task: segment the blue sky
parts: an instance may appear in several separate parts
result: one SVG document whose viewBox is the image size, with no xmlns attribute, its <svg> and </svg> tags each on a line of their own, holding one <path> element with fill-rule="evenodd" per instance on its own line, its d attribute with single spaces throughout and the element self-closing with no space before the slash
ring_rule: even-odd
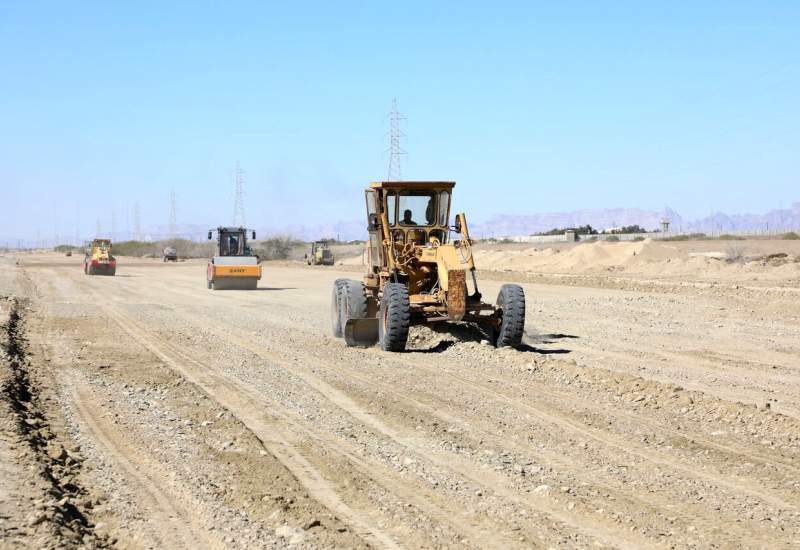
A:
<svg viewBox="0 0 800 550">
<path fill-rule="evenodd" d="M 712 210 L 761 212 L 800 200 L 800 3 L 796 2 L 547 2 L 279 2 L 16 2 L 0 0 L 0 183 L 4 208 L 0 223 L 0 239 L 74 234 L 79 209 L 83 236 L 93 233 L 98 216 L 107 229 L 115 210 L 119 229 L 133 204 L 139 202 L 143 225 L 167 224 L 169 189 L 176 189 L 179 223 L 228 223 L 233 214 L 232 172 L 237 159 L 247 173 L 247 215 L 250 226 L 270 227 L 362 218 L 364 184 L 386 176 L 387 116 L 393 96 L 406 117 L 404 174 L 410 179 L 455 179 L 456 205 L 476 221 L 498 213 L 527 213 L 616 206 L 660 209 L 667 204 L 689 218 L 705 216 Z"/>
</svg>

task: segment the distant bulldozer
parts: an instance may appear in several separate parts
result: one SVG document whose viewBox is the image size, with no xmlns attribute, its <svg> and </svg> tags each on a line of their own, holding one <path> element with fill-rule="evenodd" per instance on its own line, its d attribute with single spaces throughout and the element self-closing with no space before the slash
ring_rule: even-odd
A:
<svg viewBox="0 0 800 550">
<path fill-rule="evenodd" d="M 410 325 L 448 321 L 465 321 L 477 324 L 486 332 L 496 347 L 520 346 L 525 324 L 525 298 L 523 289 L 519 285 L 507 284 L 502 286 L 495 304 L 484 303 L 478 288 L 471 242 L 465 215 L 456 215 L 454 225 L 449 226 L 449 213 L 454 182 L 393 182 L 373 182 L 366 190 L 369 270 L 362 281 L 339 279 L 335 282 L 332 294 L 332 329 L 335 336 L 344 338 L 349 346 L 370 346 L 378 342 L 383 350 L 400 351 L 405 349 Z M 468 273 L 474 292 L 468 293 Z"/>
<path fill-rule="evenodd" d="M 314 241 L 312 245 L 310 254 L 306 254 L 307 265 L 334 265 L 334 255 L 330 249 L 327 241 Z"/>
<path fill-rule="evenodd" d="M 247 230 L 243 227 L 217 227 L 217 249 L 214 257 L 209 260 L 207 267 L 207 288 L 217 290 L 226 290 L 230 289 L 251 290 L 256 289 L 262 273 L 259 258 L 253 254 L 251 249 L 247 242 Z M 208 231 L 208 240 L 212 239 L 213 230 Z M 251 237 L 255 240 L 255 230 Z"/>
</svg>

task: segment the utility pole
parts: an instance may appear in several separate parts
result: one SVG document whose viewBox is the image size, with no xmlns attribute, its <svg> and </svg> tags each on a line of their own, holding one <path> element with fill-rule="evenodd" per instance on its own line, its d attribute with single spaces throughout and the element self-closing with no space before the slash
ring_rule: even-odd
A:
<svg viewBox="0 0 800 550">
<path fill-rule="evenodd" d="M 117 221 L 116 212 L 115 208 L 112 207 L 111 216 L 111 234 L 110 238 L 114 241 L 116 240 L 117 226 Z"/>
<path fill-rule="evenodd" d="M 141 241 L 141 229 L 140 214 L 139 205 L 137 201 L 134 205 L 134 240 Z"/>
<path fill-rule="evenodd" d="M 390 122 L 389 139 L 389 152 L 388 181 L 398 181 L 402 180 L 402 174 L 401 157 L 407 154 L 401 147 L 401 139 L 406 137 L 400 127 L 401 121 L 406 120 L 398 111 L 396 97 L 392 102 L 392 106 L 389 118 Z"/>
<path fill-rule="evenodd" d="M 96 233 L 95 238 L 100 238 L 102 234 L 102 229 L 101 220 L 99 216 L 98 215 L 96 222 Z"/>
<path fill-rule="evenodd" d="M 233 219 L 233 226 L 239 226 L 244 227 L 246 224 L 244 201 L 244 176 L 245 172 L 241 169 L 239 162 L 237 161 L 234 173 L 235 193 Z"/>
<path fill-rule="evenodd" d="M 170 204 L 169 227 L 169 234 L 170 238 L 175 238 L 177 231 L 177 225 L 176 202 L 176 196 L 173 188 L 170 193 Z"/>
</svg>

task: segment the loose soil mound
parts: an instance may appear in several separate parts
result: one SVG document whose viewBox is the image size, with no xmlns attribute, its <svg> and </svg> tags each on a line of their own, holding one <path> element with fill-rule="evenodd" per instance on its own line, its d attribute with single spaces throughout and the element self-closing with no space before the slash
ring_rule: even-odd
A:
<svg viewBox="0 0 800 550">
<path fill-rule="evenodd" d="M 488 270 L 551 273 L 600 273 L 615 272 L 656 277 L 710 277 L 734 281 L 758 279 L 790 282 L 800 279 L 800 247 L 786 241 L 736 241 L 662 242 L 649 240 L 635 242 L 598 242 L 569 245 L 555 245 L 544 248 L 495 245 L 490 247 L 477 247 L 476 262 L 480 269 Z"/>
</svg>

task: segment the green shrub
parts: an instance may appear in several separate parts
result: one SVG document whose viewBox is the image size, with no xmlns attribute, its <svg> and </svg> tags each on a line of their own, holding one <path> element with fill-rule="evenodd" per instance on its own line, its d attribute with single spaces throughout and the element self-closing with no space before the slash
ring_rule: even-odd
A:
<svg viewBox="0 0 800 550">
<path fill-rule="evenodd" d="M 722 234 L 717 238 L 720 240 L 728 240 L 726 241 L 735 240 L 745 240 L 745 238 L 744 237 L 730 234 Z"/>
<path fill-rule="evenodd" d="M 781 239 L 786 240 L 800 240 L 800 235 L 796 232 L 787 232 L 787 233 L 782 234 Z"/>
<path fill-rule="evenodd" d="M 640 242 L 645 240 L 645 237 L 639 236 L 638 236 L 633 239 L 634 242 Z"/>
<path fill-rule="evenodd" d="M 679 241 L 700 240 L 707 239 L 706 233 L 692 233 L 690 234 L 685 234 L 670 236 L 661 240 L 665 241 Z"/>
<path fill-rule="evenodd" d="M 619 242 L 619 237 L 615 235 L 612 235 L 605 239 L 605 240 L 609 242 Z"/>
<path fill-rule="evenodd" d="M 288 236 L 280 236 L 263 240 L 254 245 L 253 250 L 254 254 L 258 255 L 261 260 L 284 260 L 289 258 L 293 249 L 297 247 L 306 247 L 305 243 Z"/>
</svg>

